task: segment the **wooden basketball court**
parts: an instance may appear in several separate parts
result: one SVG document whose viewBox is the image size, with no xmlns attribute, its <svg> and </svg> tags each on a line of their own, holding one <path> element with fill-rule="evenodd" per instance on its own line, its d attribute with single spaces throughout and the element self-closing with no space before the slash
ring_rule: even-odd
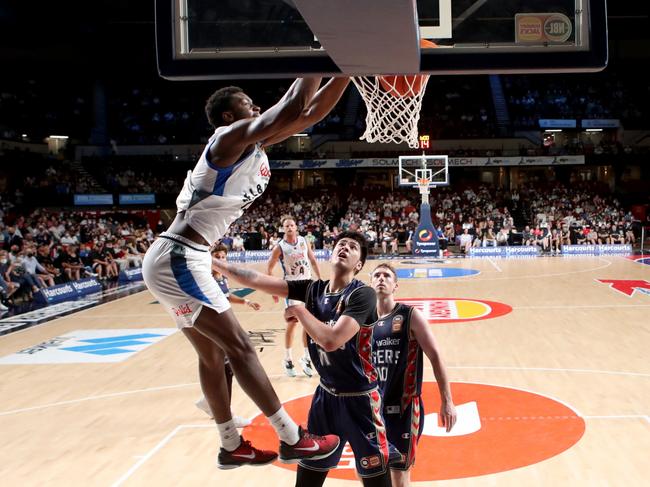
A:
<svg viewBox="0 0 650 487">
<path fill-rule="evenodd" d="M 650 476 L 650 295 L 639 291 L 629 297 L 596 279 L 650 281 L 650 267 L 622 257 L 531 258 L 527 259 L 469 259 L 417 265 L 393 263 L 399 268 L 461 268 L 481 271 L 464 277 L 400 280 L 399 297 L 485 300 L 510 306 L 512 311 L 493 318 L 432 325 L 445 357 L 459 410 L 459 423 L 466 422 L 469 433 L 452 437 L 429 435 L 426 449 L 421 442 L 415 474 L 423 484 L 470 486 L 646 485 Z M 195 354 L 181 333 L 173 333 L 121 362 L 19 365 L 1 364 L 0 427 L 0 477 L 4 486 L 293 486 L 294 471 L 276 466 L 219 471 L 215 465 L 219 442 L 215 426 L 193 403 L 200 397 Z M 31 347 L 33 357 L 43 352 L 32 347 L 61 336 L 77 330 L 116 329 L 146 333 L 147 329 L 174 328 L 173 321 L 146 291 L 0 338 L 0 358 Z M 263 362 L 282 401 L 312 394 L 318 378 L 284 377 L 282 370 L 282 306 L 258 292 L 248 296 L 264 305 L 259 313 L 240 306 L 235 309 L 244 327 L 252 332 Z M 236 414 L 253 417 L 259 412 L 235 384 L 233 408 Z M 268 428 L 258 417 L 243 435 L 267 441 Z M 472 304 L 457 306 L 449 316 L 481 316 Z M 357 481 L 329 478 L 326 486 L 359 485 Z M 510 436 L 532 434 L 533 444 L 512 442 Z M 364 280 L 377 261 L 369 261 L 361 275 Z M 426 413 L 435 413 L 435 405 L 425 399 Z M 427 380 L 434 378 L 429 364 L 424 374 Z M 293 358 L 300 356 L 298 339 Z M 477 430 L 468 426 L 471 414 Z"/>
</svg>

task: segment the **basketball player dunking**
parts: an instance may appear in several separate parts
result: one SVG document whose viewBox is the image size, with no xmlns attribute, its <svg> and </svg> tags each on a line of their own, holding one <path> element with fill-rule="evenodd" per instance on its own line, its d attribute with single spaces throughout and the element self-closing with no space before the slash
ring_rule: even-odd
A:
<svg viewBox="0 0 650 487">
<path fill-rule="evenodd" d="M 260 362 L 249 338 L 236 319 L 226 298 L 211 274 L 209 246 L 223 237 L 228 228 L 266 189 L 270 176 L 270 167 L 263 147 L 281 141 L 321 120 L 335 106 L 350 80 L 342 78 L 332 79 L 316 93 L 321 78 L 296 80 L 278 103 L 263 113 L 239 87 L 228 87 L 217 90 L 206 103 L 207 118 L 215 130 L 193 171 L 189 171 L 177 201 L 177 214 L 168 231 L 162 233 L 146 253 L 143 263 L 143 277 L 148 288 L 175 320 L 198 354 L 200 382 L 218 428 L 222 444 L 218 457 L 219 468 L 233 468 L 246 464 L 260 465 L 272 462 L 277 456 L 276 452 L 258 450 L 241 438 L 232 421 L 224 369 L 224 359 L 226 355 L 239 384 L 265 415 L 280 437 L 280 461 L 293 463 L 305 458 L 323 458 L 333 453 L 339 447 L 339 438 L 334 435 L 320 437 L 311 435 L 296 424 L 283 408 Z"/>
<path fill-rule="evenodd" d="M 311 359 L 320 377 L 320 384 L 313 397 L 308 420 L 309 429 L 317 434 L 336 433 L 342 440 L 335 454 L 320 460 L 301 460 L 297 470 L 296 487 L 318 487 L 323 485 L 329 470 L 337 466 L 346 441 L 350 443 L 355 456 L 356 469 L 365 487 L 390 487 L 390 475 L 388 471 L 389 452 L 381 409 L 381 399 L 378 389 L 377 374 L 371 362 L 373 326 L 376 316 L 376 294 L 372 289 L 353 277 L 363 268 L 369 247 L 364 236 L 356 232 L 342 232 L 337 238 L 330 261 L 332 278 L 328 281 L 294 280 L 289 281 L 239 267 L 214 259 L 213 264 L 217 270 L 249 287 L 306 303 L 288 307 L 284 316 L 297 318 L 309 334 L 309 348 Z"/>
<path fill-rule="evenodd" d="M 284 273 L 285 280 L 297 280 L 312 279 L 312 270 L 318 279 L 321 279 L 319 267 L 310 244 L 304 237 L 298 234 L 296 222 L 292 217 L 285 217 L 282 222 L 284 234 L 283 238 L 273 250 L 267 264 L 267 274 L 272 275 L 276 263 L 280 260 Z M 294 318 L 287 318 L 286 322 L 285 341 L 285 356 L 283 362 L 285 373 L 290 377 L 295 377 L 296 375 L 291 353 L 294 332 L 298 321 Z M 302 337 L 304 353 L 299 361 L 304 374 L 310 377 L 314 374 L 308 350 L 307 333 L 303 330 Z M 285 308 L 298 304 L 304 304 L 303 302 L 285 299 Z M 278 300 L 278 296 L 273 296 L 274 300 Z"/>
<path fill-rule="evenodd" d="M 426 320 L 420 311 L 410 306 L 395 302 L 394 293 L 398 286 L 396 272 L 390 264 L 380 264 L 371 273 L 371 284 L 377 294 L 377 311 L 378 321 L 374 324 L 373 345 L 373 362 L 379 376 L 379 386 L 383 404 L 388 442 L 401 453 L 401 459 L 390 462 L 392 486 L 403 487 L 410 485 L 410 470 L 414 463 L 417 445 L 424 426 L 424 410 L 421 397 L 423 374 L 423 351 L 431 362 L 441 397 L 440 418 L 448 433 L 456 423 L 456 414 L 445 369 L 433 335 Z"/>
</svg>

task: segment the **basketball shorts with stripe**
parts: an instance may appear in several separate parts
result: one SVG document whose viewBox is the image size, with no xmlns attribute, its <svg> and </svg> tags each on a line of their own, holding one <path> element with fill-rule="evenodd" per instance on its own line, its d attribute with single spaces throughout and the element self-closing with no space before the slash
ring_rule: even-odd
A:
<svg viewBox="0 0 650 487">
<path fill-rule="evenodd" d="M 391 468 L 397 470 L 408 470 L 414 465 L 416 454 L 417 444 L 424 428 L 424 406 L 421 399 L 421 395 L 413 398 L 403 413 L 399 405 L 394 406 L 384 405 L 384 416 L 389 444 L 396 448 L 402 455 L 403 461 L 391 463 Z"/>
<path fill-rule="evenodd" d="M 381 399 L 377 390 L 357 395 L 334 395 L 326 391 L 323 387 L 319 386 L 314 394 L 308 417 L 308 429 L 310 433 L 319 435 L 334 434 L 340 436 L 340 444 L 338 449 L 325 459 L 317 460 L 300 460 L 300 466 L 311 470 L 324 471 L 337 467 L 347 441 L 354 453 L 356 469 L 360 477 L 371 477 L 379 475 L 386 471 L 388 460 L 388 447 L 384 425 L 381 412 Z"/>
<path fill-rule="evenodd" d="M 232 307 L 211 273 L 211 256 L 208 247 L 193 242 L 178 235 L 164 232 L 152 245 L 145 254 L 142 267 L 143 279 L 149 290 L 172 317 L 179 328 L 192 327 L 204 305 L 221 313 Z"/>
</svg>

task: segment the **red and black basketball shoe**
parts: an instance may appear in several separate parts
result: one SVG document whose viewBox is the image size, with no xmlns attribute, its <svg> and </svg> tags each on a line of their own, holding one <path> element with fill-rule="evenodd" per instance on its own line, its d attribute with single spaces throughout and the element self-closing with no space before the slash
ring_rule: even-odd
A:
<svg viewBox="0 0 650 487">
<path fill-rule="evenodd" d="M 323 436 L 313 435 L 299 426 L 299 433 L 300 439 L 295 445 L 289 445 L 282 441 L 280 442 L 279 455 L 280 461 L 284 463 L 296 463 L 304 459 L 318 460 L 328 457 L 339 447 L 340 439 L 337 435 L 327 435 Z"/>
<path fill-rule="evenodd" d="M 260 450 L 252 446 L 251 442 L 247 441 L 242 438 L 241 443 L 238 448 L 231 452 L 221 448 L 218 455 L 217 464 L 219 469 L 233 469 L 244 465 L 257 466 L 265 465 L 274 462 L 278 456 L 276 452 L 264 450 Z"/>
</svg>

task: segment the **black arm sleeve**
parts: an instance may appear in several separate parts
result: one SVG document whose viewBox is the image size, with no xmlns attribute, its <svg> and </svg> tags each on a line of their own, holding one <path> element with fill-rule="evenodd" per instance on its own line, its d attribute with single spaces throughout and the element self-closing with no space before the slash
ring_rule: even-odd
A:
<svg viewBox="0 0 650 487">
<path fill-rule="evenodd" d="M 293 300 L 307 302 L 307 291 L 310 285 L 314 281 L 310 280 L 294 280 L 292 281 L 286 281 L 288 286 L 288 294 L 287 298 Z"/>
<path fill-rule="evenodd" d="M 376 293 L 371 287 L 360 287 L 351 294 L 342 315 L 349 316 L 355 319 L 360 326 L 368 325 L 374 322 L 374 318 L 376 309 Z"/>
</svg>

